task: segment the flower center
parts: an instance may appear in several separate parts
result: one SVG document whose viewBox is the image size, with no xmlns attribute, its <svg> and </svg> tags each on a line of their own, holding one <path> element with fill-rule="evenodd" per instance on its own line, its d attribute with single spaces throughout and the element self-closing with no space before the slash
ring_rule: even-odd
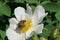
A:
<svg viewBox="0 0 60 40">
<path fill-rule="evenodd" d="M 31 19 L 26 18 L 28 19 L 20 21 L 19 25 L 21 26 L 19 26 L 21 30 L 19 31 L 24 32 L 25 32 L 32 26 L 32 22 Z"/>
<path fill-rule="evenodd" d="M 25 21 L 24 26 L 21 31 L 24 32 L 25 32 L 32 26 L 32 22 L 31 19 L 26 19 L 26 23 Z"/>
</svg>

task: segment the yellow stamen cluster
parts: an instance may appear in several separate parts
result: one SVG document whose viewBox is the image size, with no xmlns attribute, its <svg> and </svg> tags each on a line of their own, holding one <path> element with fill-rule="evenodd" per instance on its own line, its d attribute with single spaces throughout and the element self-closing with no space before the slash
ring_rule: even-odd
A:
<svg viewBox="0 0 60 40">
<path fill-rule="evenodd" d="M 26 23 L 25 21 L 24 26 L 21 30 L 21 32 L 25 32 L 32 26 L 32 22 L 31 19 L 26 19 Z"/>
</svg>

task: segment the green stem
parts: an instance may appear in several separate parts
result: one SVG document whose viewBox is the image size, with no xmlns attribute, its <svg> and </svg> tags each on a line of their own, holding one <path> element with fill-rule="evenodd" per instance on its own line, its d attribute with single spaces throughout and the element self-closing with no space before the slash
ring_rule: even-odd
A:
<svg viewBox="0 0 60 40">
<path fill-rule="evenodd" d="M 40 6 L 40 2 L 42 1 L 39 0 L 39 4 Z"/>
</svg>

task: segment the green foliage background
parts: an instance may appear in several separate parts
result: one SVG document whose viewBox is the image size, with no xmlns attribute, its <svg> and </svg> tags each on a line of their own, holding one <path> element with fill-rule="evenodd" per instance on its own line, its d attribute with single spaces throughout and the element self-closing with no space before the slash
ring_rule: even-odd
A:
<svg viewBox="0 0 60 40">
<path fill-rule="evenodd" d="M 42 33 L 38 35 L 36 34 L 35 34 L 30 38 L 27 40 L 60 40 L 60 0 L 0 0 L 0 40 L 8 40 L 6 36 L 6 31 L 9 26 L 9 22 L 8 21 L 11 17 L 15 17 L 14 13 L 14 9 L 19 6 L 21 6 L 25 8 L 26 10 L 26 3 L 29 3 L 32 8 L 32 11 L 34 11 L 35 7 L 38 5 L 42 5 L 46 11 L 47 13 L 48 11 L 48 14 L 44 19 L 42 23 L 44 23 L 44 28 Z"/>
</svg>

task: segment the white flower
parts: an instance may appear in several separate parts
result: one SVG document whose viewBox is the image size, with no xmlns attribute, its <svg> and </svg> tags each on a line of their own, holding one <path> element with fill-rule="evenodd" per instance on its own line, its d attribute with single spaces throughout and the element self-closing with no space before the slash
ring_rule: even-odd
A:
<svg viewBox="0 0 60 40">
<path fill-rule="evenodd" d="M 7 29 L 6 34 L 9 40 L 24 40 L 30 37 L 34 34 L 34 31 L 37 35 L 38 34 L 42 33 L 43 27 L 45 25 L 41 24 L 38 23 L 42 23 L 41 22 L 43 19 L 47 14 L 47 12 L 46 14 L 44 8 L 40 5 L 37 6 L 35 10 L 34 14 L 32 14 L 32 10 L 30 6 L 27 4 L 27 9 L 25 13 L 25 9 L 22 7 L 17 7 L 14 11 L 16 18 L 12 18 L 9 20 L 10 24 L 10 27 Z M 22 24 L 21 25 L 21 23 L 22 23 Z"/>
</svg>

